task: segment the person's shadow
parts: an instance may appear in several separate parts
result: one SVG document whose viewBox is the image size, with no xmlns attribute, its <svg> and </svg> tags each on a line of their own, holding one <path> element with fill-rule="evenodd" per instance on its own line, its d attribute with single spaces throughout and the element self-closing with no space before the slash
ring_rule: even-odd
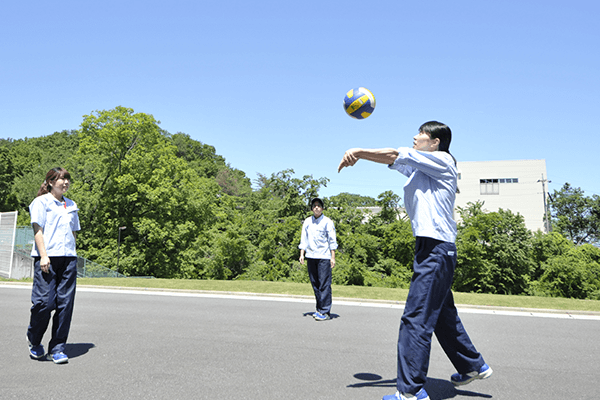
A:
<svg viewBox="0 0 600 400">
<path fill-rule="evenodd" d="M 65 347 L 64 353 L 68 356 L 69 359 L 75 358 L 83 355 L 87 353 L 90 349 L 96 346 L 92 343 L 67 343 Z M 51 361 L 46 357 L 42 357 L 37 361 Z"/>
<path fill-rule="evenodd" d="M 65 354 L 70 358 L 75 358 L 83 355 L 87 353 L 90 349 L 96 346 L 92 343 L 67 343 L 65 349 Z"/>
<path fill-rule="evenodd" d="M 458 395 L 471 397 L 492 398 L 491 395 L 481 393 L 462 390 L 457 389 L 450 381 L 432 378 L 427 378 L 427 382 L 425 385 L 425 389 L 432 400 L 437 399 L 450 399 L 455 397 Z M 396 379 L 383 380 L 380 375 L 369 373 L 358 373 L 353 376 L 359 380 L 364 381 L 357 383 L 348 385 L 349 388 L 374 387 L 388 387 L 392 389 L 389 394 L 393 394 L 396 390 Z"/>
</svg>

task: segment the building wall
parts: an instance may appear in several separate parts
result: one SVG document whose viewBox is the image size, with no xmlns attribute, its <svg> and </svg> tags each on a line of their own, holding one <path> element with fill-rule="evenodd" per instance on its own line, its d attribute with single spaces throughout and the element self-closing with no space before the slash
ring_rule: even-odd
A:
<svg viewBox="0 0 600 400">
<path fill-rule="evenodd" d="M 458 184 L 460 192 L 456 197 L 456 207 L 465 207 L 470 202 L 474 203 L 479 200 L 484 202 L 483 209 L 491 212 L 496 211 L 500 208 L 521 214 L 524 218 L 526 227 L 533 231 L 541 230 L 546 233 L 544 219 L 544 192 L 541 180 L 547 179 L 546 162 L 542 160 L 484 161 L 478 162 L 458 162 L 459 177 Z M 546 192 L 548 188 L 546 181 L 545 186 Z M 458 213 L 454 216 L 458 219 Z"/>
</svg>

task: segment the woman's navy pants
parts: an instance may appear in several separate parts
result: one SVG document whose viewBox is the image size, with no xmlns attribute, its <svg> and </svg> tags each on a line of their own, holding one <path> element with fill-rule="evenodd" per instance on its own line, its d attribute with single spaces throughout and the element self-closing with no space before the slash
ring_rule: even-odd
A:
<svg viewBox="0 0 600 400">
<path fill-rule="evenodd" d="M 40 265 L 40 257 L 35 257 L 34 262 L 34 278 L 31 299 L 32 303 L 30 319 L 27 336 L 31 344 L 35 346 L 39 345 L 49 324 L 52 310 L 54 312 L 51 339 L 49 343 L 48 353 L 64 352 L 70 328 L 76 289 L 77 257 L 50 257 L 50 267 L 48 273 L 42 273 Z"/>
<path fill-rule="evenodd" d="M 464 328 L 456 309 L 451 291 L 456 260 L 456 244 L 423 237 L 416 237 L 414 271 L 399 331 L 398 350 L 397 390 L 402 393 L 416 394 L 425 384 L 429 365 L 432 335 L 434 331 L 442 348 L 458 372 L 464 374 L 478 370 L 485 364 L 482 356 L 476 350 Z"/>
</svg>

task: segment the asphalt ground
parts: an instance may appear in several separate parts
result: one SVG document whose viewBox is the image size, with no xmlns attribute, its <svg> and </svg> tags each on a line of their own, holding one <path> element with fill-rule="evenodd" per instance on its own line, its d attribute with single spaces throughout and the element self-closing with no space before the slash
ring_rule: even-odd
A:
<svg viewBox="0 0 600 400">
<path fill-rule="evenodd" d="M 0 284 L 0 399 L 254 399 L 258 400 L 301 399 L 376 399 L 395 392 L 396 344 L 402 306 L 394 303 L 345 302 L 334 299 L 331 321 L 319 322 L 313 321 L 314 299 L 298 297 L 225 295 L 208 293 L 102 289 L 79 286 L 77 294 L 74 315 L 66 351 L 70 359 L 68 364 L 56 365 L 49 361 L 36 361 L 29 358 L 25 335 L 29 319 L 30 285 Z M 600 373 L 597 368 L 600 363 L 600 318 L 596 315 L 577 315 L 489 310 L 459 309 L 464 324 L 476 346 L 494 371 L 491 378 L 454 389 L 448 378 L 455 371 L 435 339 L 432 348 L 427 391 L 432 399 L 598 399 Z M 49 341 L 49 327 L 43 345 Z"/>
</svg>

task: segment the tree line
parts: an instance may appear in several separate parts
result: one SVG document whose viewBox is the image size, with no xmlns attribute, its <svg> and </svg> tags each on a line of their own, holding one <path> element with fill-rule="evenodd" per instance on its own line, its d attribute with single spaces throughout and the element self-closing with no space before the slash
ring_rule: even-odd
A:
<svg viewBox="0 0 600 400">
<path fill-rule="evenodd" d="M 18 225 L 29 225 L 28 206 L 35 196 L 48 170 L 59 165 L 69 170 L 73 179 L 68 196 L 78 204 L 82 231 L 78 233 L 78 253 L 84 257 L 130 276 L 153 276 L 158 278 L 270 280 L 308 282 L 307 269 L 298 262 L 300 234 L 303 219 L 311 215 L 308 204 L 330 180 L 309 175 L 299 177 L 290 169 L 259 176 L 253 183 L 244 172 L 233 167 L 209 145 L 195 140 L 185 133 L 171 134 L 160 128 L 153 116 L 122 107 L 85 115 L 79 128 L 37 138 L 0 139 L 0 211 L 19 211 Z M 567 184 L 549 197 L 553 230 L 550 234 L 526 230 L 523 217 L 508 210 L 486 212 L 484 202 L 458 209 L 458 261 L 453 289 L 467 292 L 553 296 L 600 300 L 600 250 L 597 246 L 600 222 L 600 200 L 597 195 L 586 197 L 582 190 Z M 335 222 L 339 246 L 332 278 L 335 284 L 408 288 L 411 279 L 414 244 L 410 223 L 401 212 L 401 198 L 389 190 L 375 198 L 347 193 L 324 198 L 325 214 Z M 367 207 L 379 207 L 382 211 L 372 215 Z"/>
</svg>

